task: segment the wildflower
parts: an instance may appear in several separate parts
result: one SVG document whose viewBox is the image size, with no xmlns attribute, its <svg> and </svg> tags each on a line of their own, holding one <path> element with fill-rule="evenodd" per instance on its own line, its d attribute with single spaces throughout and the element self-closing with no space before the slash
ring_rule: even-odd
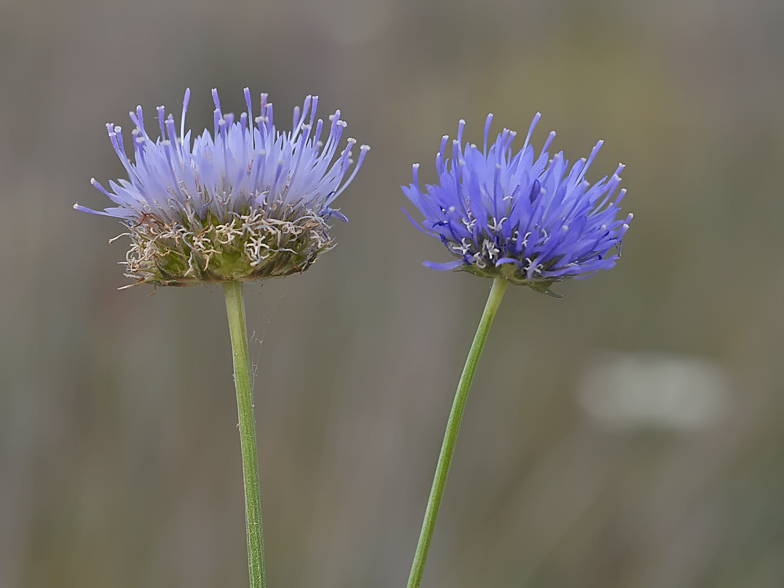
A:
<svg viewBox="0 0 784 588">
<path fill-rule="evenodd" d="M 527 285 L 535 290 L 559 297 L 549 289 L 552 284 L 570 278 L 586 278 L 599 270 L 612 267 L 620 256 L 621 243 L 632 215 L 623 220 L 615 220 L 625 189 L 612 201 L 620 182 L 621 163 L 609 181 L 606 177 L 591 186 L 584 177 L 603 142 L 598 141 L 587 161 L 581 158 L 570 169 L 561 151 L 550 160 L 547 150 L 556 134 L 551 133 L 537 159 L 528 141 L 541 115 L 536 113 L 522 149 L 514 155 L 510 146 L 516 133 L 505 128 L 488 149 L 488 136 L 492 115 L 487 117 L 484 133 L 484 147 L 481 151 L 473 144 L 461 145 L 465 121 L 460 121 L 456 140 L 452 142 L 452 160 L 445 158 L 449 136 L 444 136 L 435 161 L 440 183 L 426 186 L 424 193 L 419 187 L 418 164 L 414 165 L 414 183 L 402 190 L 425 217 L 420 226 L 409 214 L 413 223 L 424 232 L 440 239 L 457 260 L 442 264 L 425 262 L 430 268 L 464 270 L 480 276 L 503 279 L 515 284 Z"/>
<path fill-rule="evenodd" d="M 211 92 L 215 103 L 213 136 L 206 130 L 192 141 L 191 132 L 184 129 L 190 91 L 186 90 L 178 136 L 173 116 L 158 106 L 160 137 L 153 141 L 146 131 L 141 106 L 129 114 L 133 123 L 133 162 L 127 157 L 120 127 L 107 124 L 110 139 L 129 177 L 109 182 L 110 191 L 93 179 L 92 183 L 117 205 L 100 211 L 75 204 L 77 210 L 118 218 L 125 224 L 132 243 L 126 257 L 126 275 L 140 282 L 161 285 L 187 285 L 206 282 L 245 281 L 287 275 L 307 269 L 320 253 L 333 247 L 328 222 L 332 216 L 347 220 L 332 204 L 354 178 L 369 148 L 364 145 L 351 175 L 343 181 L 352 163 L 353 138 L 335 159 L 345 124 L 338 110 L 330 119 L 327 143 L 319 141 L 325 126 L 322 120 L 315 120 L 318 97 L 306 97 L 302 109 L 295 107 L 292 132 L 280 133 L 273 124 L 273 106 L 262 93 L 260 113 L 254 120 L 249 89 L 244 90 L 247 109 L 236 122 L 233 115 L 222 111 L 216 89 Z"/>
<path fill-rule="evenodd" d="M 445 158 L 449 136 L 444 136 L 435 161 L 440 183 L 426 186 L 424 193 L 419 187 L 418 164 L 414 166 L 414 183 L 402 190 L 425 217 L 420 226 L 409 214 L 410 220 L 425 233 L 439 238 L 457 259 L 447 263 L 424 262 L 426 266 L 438 269 L 458 269 L 494 279 L 459 381 L 446 429 L 409 578 L 408 588 L 419 588 L 422 578 L 467 399 L 479 360 L 508 283 L 526 285 L 537 291 L 558 297 L 550 288 L 553 283 L 567 279 L 587 277 L 600 269 L 612 267 L 620 255 L 621 243 L 632 215 L 623 220 L 615 220 L 625 189 L 616 195 L 623 165 L 619 165 L 615 173 L 591 186 L 584 178 L 603 142 L 597 143 L 587 160 L 581 159 L 571 167 L 560 152 L 551 159 L 547 150 L 556 133 L 551 133 L 538 157 L 528 142 L 540 117 L 538 112 L 533 120 L 522 149 L 514 155 L 511 148 L 515 133 L 505 128 L 488 149 L 488 137 L 492 115 L 487 116 L 482 151 L 472 144 L 461 144 L 465 121 L 460 121 L 456 140 L 452 142 L 452 159 Z"/>
</svg>

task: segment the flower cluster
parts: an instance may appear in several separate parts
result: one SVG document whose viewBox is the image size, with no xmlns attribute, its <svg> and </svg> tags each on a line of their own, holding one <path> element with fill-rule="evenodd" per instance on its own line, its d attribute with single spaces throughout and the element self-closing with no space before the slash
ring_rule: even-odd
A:
<svg viewBox="0 0 784 588">
<path fill-rule="evenodd" d="M 487 118 L 484 134 L 484 148 L 480 151 L 476 145 L 462 144 L 464 121 L 460 121 L 456 140 L 452 141 L 451 160 L 447 158 L 448 135 L 444 137 L 435 161 L 440 183 L 426 186 L 424 193 L 419 187 L 418 164 L 414 165 L 414 183 L 402 190 L 425 217 L 420 225 L 408 216 L 421 231 L 440 239 L 457 260 L 442 264 L 425 262 L 426 266 L 438 269 L 457 269 L 492 278 L 502 277 L 512 283 L 527 285 L 538 291 L 557 296 L 549 288 L 553 283 L 573 277 L 588 277 L 598 270 L 612 267 L 620 255 L 621 241 L 632 215 L 623 220 L 615 220 L 625 189 L 613 200 L 621 180 L 619 174 L 624 166 L 620 164 L 612 177 L 603 179 L 591 186 L 584 177 L 601 146 L 601 141 L 595 146 L 587 160 L 581 159 L 570 168 L 561 151 L 551 159 L 547 150 L 556 133 L 551 133 L 538 157 L 528 142 L 540 116 L 537 112 L 521 150 L 514 155 L 510 146 L 516 134 L 505 128 L 488 149 L 488 136 L 492 115 Z"/>
<path fill-rule="evenodd" d="M 128 180 L 109 181 L 109 191 L 93 179 L 92 183 L 117 205 L 98 212 L 77 204 L 77 210 L 119 218 L 127 225 L 132 244 L 125 261 L 128 277 L 158 285 L 186 285 L 205 282 L 246 281 L 301 272 L 311 265 L 320 253 L 332 247 L 327 220 L 332 216 L 345 220 L 345 216 L 330 206 L 356 175 L 369 147 L 363 145 L 351 175 L 343 181 L 352 163 L 351 154 L 354 138 L 335 158 L 345 124 L 338 111 L 330 118 L 327 142 L 321 143 L 324 121 L 315 119 L 318 97 L 307 97 L 301 110 L 295 107 L 292 132 L 277 132 L 273 122 L 273 106 L 262 93 L 259 117 L 253 118 L 250 91 L 244 90 L 247 109 L 236 122 L 232 114 L 222 112 L 216 89 L 212 93 L 215 106 L 213 135 L 206 130 L 192 141 L 190 131 L 185 132 L 185 119 L 190 93 L 186 90 L 179 131 L 171 114 L 166 116 L 164 107 L 158 107 L 160 138 L 152 140 L 146 130 L 141 106 L 131 113 L 134 160 L 128 159 L 119 125 L 107 124 L 110 140 L 128 175 Z"/>
</svg>

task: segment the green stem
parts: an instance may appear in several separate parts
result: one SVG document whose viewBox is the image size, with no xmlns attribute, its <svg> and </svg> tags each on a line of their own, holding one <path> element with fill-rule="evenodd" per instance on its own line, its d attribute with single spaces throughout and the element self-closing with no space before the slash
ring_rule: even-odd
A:
<svg viewBox="0 0 784 588">
<path fill-rule="evenodd" d="M 238 410 L 246 511 L 246 523 L 250 584 L 250 588 L 264 588 L 266 583 L 264 569 L 263 544 L 257 450 L 250 367 L 248 349 L 245 313 L 241 282 L 232 281 L 223 283 L 231 339 Z"/>
<path fill-rule="evenodd" d="M 446 431 L 439 458 L 413 563 L 408 583 L 408 588 L 418 588 L 420 584 L 449 470 L 464 409 L 473 378 L 492 323 L 508 283 L 504 278 L 495 278 L 460 379 L 448 421 Z"/>
</svg>

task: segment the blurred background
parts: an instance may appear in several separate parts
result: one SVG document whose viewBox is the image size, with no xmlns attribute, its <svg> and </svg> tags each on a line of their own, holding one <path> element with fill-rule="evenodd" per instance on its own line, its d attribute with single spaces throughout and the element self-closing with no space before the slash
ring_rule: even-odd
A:
<svg viewBox="0 0 784 588">
<path fill-rule="evenodd" d="M 418 232 L 400 211 L 413 162 L 422 162 L 422 180 L 432 181 L 439 140 L 465 118 L 467 139 L 479 142 L 486 113 L 495 113 L 494 133 L 504 126 L 524 133 L 536 111 L 544 113 L 533 144 L 558 131 L 554 146 L 574 162 L 602 138 L 606 142 L 587 179 L 595 181 L 624 162 L 625 210 L 636 214 L 617 268 L 555 288 L 567 296 L 557 301 L 524 288 L 508 289 L 476 376 L 422 587 L 579 588 L 781 587 L 784 583 L 784 213 L 781 174 L 784 146 L 784 7 L 780 0 L 662 0 L 450 0 L 138 0 L 0 0 L 0 316 L 0 588 L 246 587 L 247 583 L 239 444 L 224 301 L 220 287 L 116 289 L 128 283 L 119 265 L 128 242 L 107 243 L 123 229 L 115 220 L 74 212 L 73 202 L 100 209 L 110 202 L 89 184 L 124 176 L 103 125 L 111 120 L 130 131 L 129 109 L 165 105 L 178 116 L 185 87 L 192 88 L 189 128 L 212 127 L 210 88 L 219 88 L 224 111 L 243 111 L 242 87 L 270 94 L 283 129 L 306 94 L 319 94 L 323 118 L 340 107 L 350 135 L 373 147 L 359 176 L 338 202 L 351 222 L 333 227 L 338 246 L 305 274 L 248 287 L 246 297 L 253 364 L 269 586 L 401 587 L 406 581 L 454 388 L 491 283 L 471 275 L 424 269 L 420 262 L 451 260 L 441 243 Z"/>
</svg>

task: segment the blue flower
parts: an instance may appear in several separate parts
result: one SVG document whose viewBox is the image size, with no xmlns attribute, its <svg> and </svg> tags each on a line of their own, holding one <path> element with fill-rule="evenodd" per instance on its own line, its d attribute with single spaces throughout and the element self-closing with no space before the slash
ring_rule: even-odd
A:
<svg viewBox="0 0 784 588">
<path fill-rule="evenodd" d="M 613 267 L 620 256 L 621 243 L 632 215 L 623 220 L 615 220 L 625 189 L 614 197 L 621 180 L 619 174 L 624 166 L 620 165 L 612 176 L 591 185 L 584 177 L 603 142 L 597 143 L 587 160 L 581 159 L 570 168 L 561 151 L 551 159 L 547 150 L 555 135 L 551 133 L 538 157 L 528 142 L 541 115 L 536 113 L 522 149 L 514 154 L 511 145 L 516 133 L 505 128 L 488 149 L 488 136 L 492 115 L 487 116 L 484 134 L 484 147 L 481 151 L 474 145 L 462 144 L 464 121 L 460 121 L 456 140 L 452 141 L 451 159 L 446 158 L 449 136 L 444 136 L 435 161 L 440 183 L 426 186 L 424 193 L 419 187 L 418 164 L 413 165 L 414 183 L 402 190 L 424 216 L 421 226 L 404 210 L 416 227 L 427 234 L 439 238 L 457 259 L 443 264 L 424 262 L 430 268 L 464 270 L 480 276 L 505 279 L 512 283 L 526 285 L 538 291 L 559 296 L 548 289 L 553 283 L 570 278 L 586 278 L 598 270 Z"/>
<path fill-rule="evenodd" d="M 320 253 L 332 247 L 327 221 L 333 216 L 347 220 L 332 204 L 356 175 L 369 148 L 363 145 L 351 175 L 344 180 L 353 162 L 351 156 L 354 139 L 338 155 L 338 148 L 345 124 L 338 111 L 329 118 L 327 142 L 321 143 L 324 121 L 315 119 L 318 97 L 307 97 L 301 110 L 295 107 L 292 132 L 279 132 L 273 124 L 273 106 L 262 93 L 260 115 L 254 119 L 250 91 L 244 90 L 247 109 L 236 122 L 233 115 L 221 111 L 217 90 L 211 91 L 215 105 L 213 135 L 206 130 L 194 140 L 184 126 L 190 91 L 186 90 L 178 135 L 173 116 L 158 106 L 159 138 L 155 141 L 148 135 L 141 106 L 129 114 L 135 127 L 132 133 L 133 161 L 127 156 L 120 127 L 107 124 L 110 140 L 129 177 L 109 182 L 109 191 L 93 179 L 92 183 L 117 205 L 100 211 L 75 204 L 77 210 L 119 218 L 127 225 L 132 244 L 126 258 L 127 276 L 158 285 L 186 285 L 194 283 L 254 279 L 286 275 L 306 270 Z"/>
</svg>

